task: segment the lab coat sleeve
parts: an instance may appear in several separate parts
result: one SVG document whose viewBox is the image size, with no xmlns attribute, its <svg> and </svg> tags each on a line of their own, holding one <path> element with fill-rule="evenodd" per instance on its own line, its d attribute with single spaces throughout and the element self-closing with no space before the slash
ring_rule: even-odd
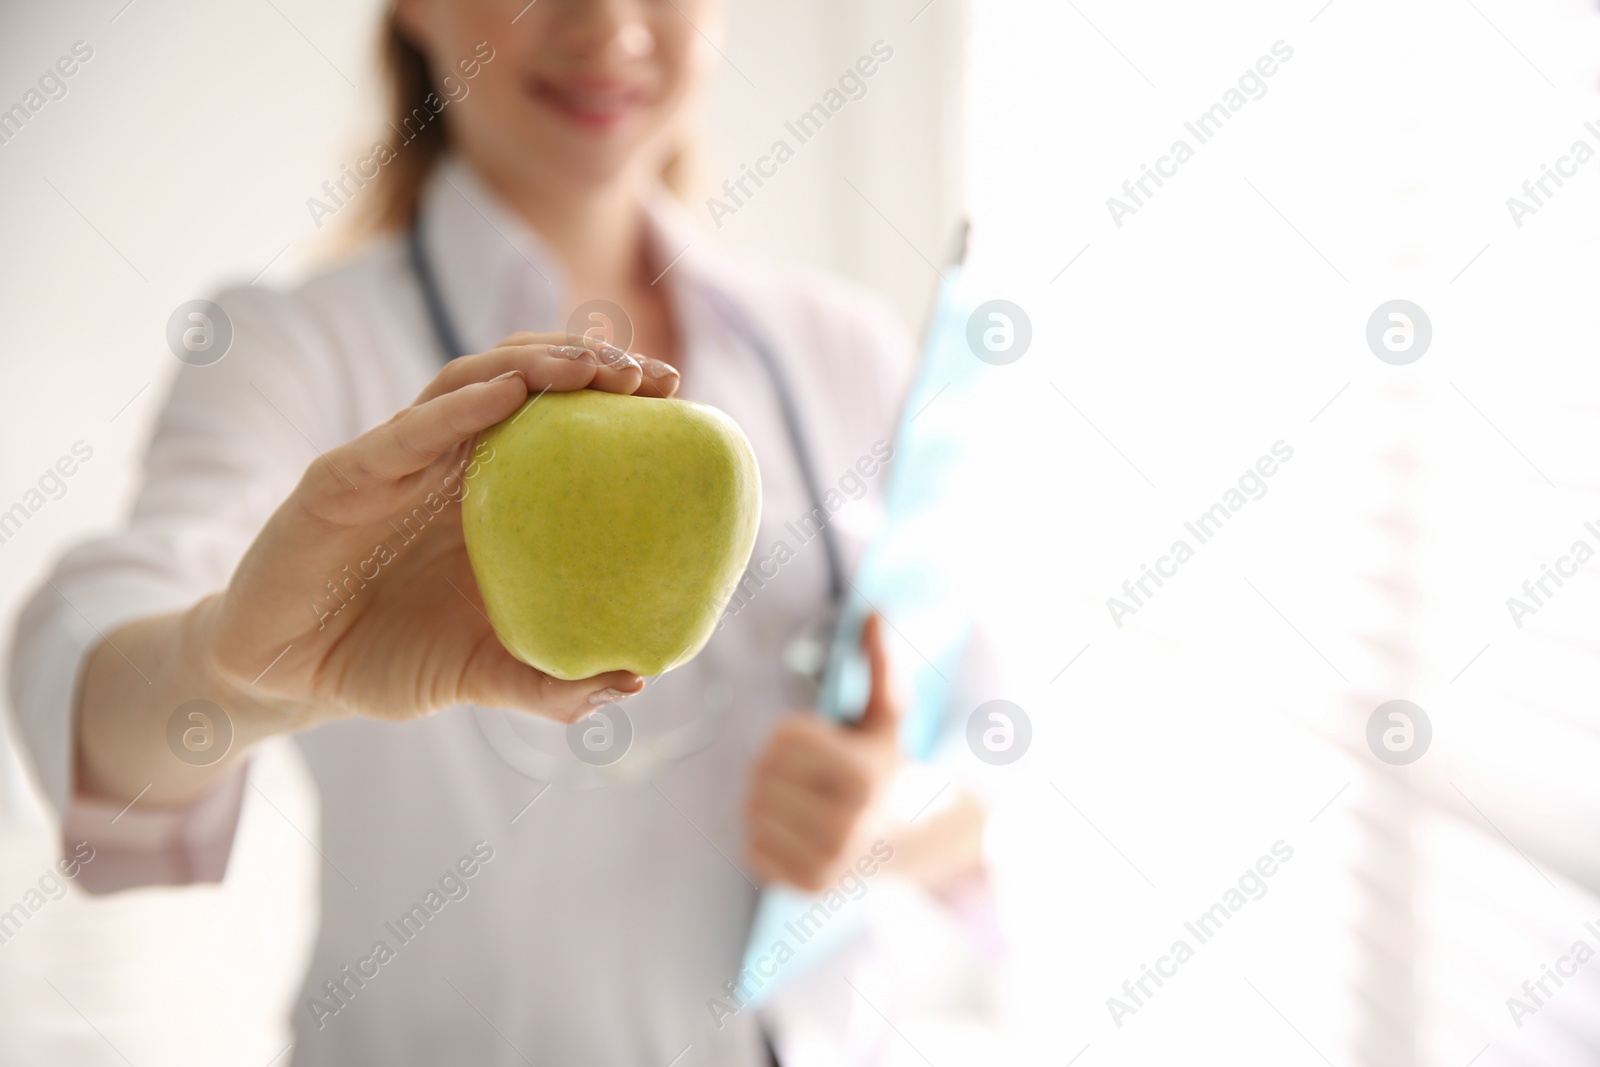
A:
<svg viewBox="0 0 1600 1067">
<path fill-rule="evenodd" d="M 85 797 L 75 787 L 73 713 L 86 656 L 109 634 L 129 622 L 185 608 L 226 585 L 236 564 L 269 514 L 292 489 L 310 460 L 340 441 L 338 361 L 327 351 L 311 318 L 296 311 L 293 297 L 247 289 L 224 294 L 217 299 L 235 333 L 224 358 L 209 366 L 181 367 L 145 455 L 142 482 L 125 529 L 69 550 L 23 609 L 16 628 L 10 663 L 11 693 L 17 735 L 39 787 L 60 818 L 68 846 L 87 839 L 96 849 L 96 862 L 85 866 L 80 882 L 91 891 L 222 878 L 244 790 L 244 769 L 186 810 L 141 809 L 133 797 Z"/>
</svg>

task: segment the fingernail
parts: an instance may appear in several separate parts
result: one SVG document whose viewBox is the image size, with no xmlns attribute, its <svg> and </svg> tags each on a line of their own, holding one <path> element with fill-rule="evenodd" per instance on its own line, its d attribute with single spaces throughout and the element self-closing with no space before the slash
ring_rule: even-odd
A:
<svg viewBox="0 0 1600 1067">
<path fill-rule="evenodd" d="M 592 365 L 599 365 L 594 353 L 587 348 L 574 346 L 547 346 L 547 353 L 556 358 L 586 362 Z"/>
<path fill-rule="evenodd" d="M 678 372 L 675 367 L 663 361 L 651 357 L 641 356 L 638 360 L 645 377 L 651 379 L 659 379 L 667 377 L 678 376 Z"/>
<path fill-rule="evenodd" d="M 638 369 L 640 365 L 639 361 L 629 354 L 626 350 L 603 341 L 593 341 L 592 345 L 602 361 L 608 366 L 619 369 Z"/>
<path fill-rule="evenodd" d="M 521 371 L 514 369 L 503 373 L 489 380 L 490 384 L 495 383 L 516 377 L 521 377 Z"/>
<path fill-rule="evenodd" d="M 606 687 L 588 696 L 588 704 L 595 706 L 600 706 L 619 702 L 630 694 L 612 687 Z"/>
</svg>

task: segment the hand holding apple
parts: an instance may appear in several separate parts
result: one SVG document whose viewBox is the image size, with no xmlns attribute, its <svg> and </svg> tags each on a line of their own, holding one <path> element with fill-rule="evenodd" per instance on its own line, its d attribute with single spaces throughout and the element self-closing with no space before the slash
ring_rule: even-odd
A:
<svg viewBox="0 0 1600 1067">
<path fill-rule="evenodd" d="M 296 722 L 356 714 L 403 721 L 463 702 L 513 708 L 567 721 L 589 711 L 591 694 L 607 700 L 642 686 L 636 672 L 616 669 L 592 678 L 556 679 L 519 661 L 502 648 L 484 610 L 466 555 L 460 521 L 461 478 L 484 457 L 468 453 L 475 436 L 514 413 L 532 394 L 594 390 L 612 397 L 637 393 L 666 398 L 677 389 L 677 371 L 658 361 L 630 357 L 618 350 L 577 336 L 518 333 L 490 351 L 450 361 L 409 408 L 315 462 L 249 547 L 226 591 L 199 606 L 206 624 L 205 657 L 233 703 L 263 705 Z"/>
<path fill-rule="evenodd" d="M 490 351 L 450 361 L 415 401 L 391 419 L 315 460 L 245 551 L 226 588 L 177 611 L 139 619 L 117 628 L 92 650 L 80 678 L 75 716 L 79 791 L 161 807 L 192 803 L 240 765 L 260 740 L 345 716 L 406 720 L 462 703 L 504 706 L 568 722 L 643 685 L 637 674 L 623 669 L 576 681 L 553 678 L 515 659 L 498 641 L 478 595 L 463 542 L 459 505 L 477 434 L 510 416 L 532 393 L 588 390 L 669 398 L 680 379 L 671 366 L 574 335 L 518 333 Z M 196 766 L 172 758 L 164 731 L 174 708 L 197 698 L 219 705 L 233 726 L 232 743 L 214 762 Z"/>
</svg>

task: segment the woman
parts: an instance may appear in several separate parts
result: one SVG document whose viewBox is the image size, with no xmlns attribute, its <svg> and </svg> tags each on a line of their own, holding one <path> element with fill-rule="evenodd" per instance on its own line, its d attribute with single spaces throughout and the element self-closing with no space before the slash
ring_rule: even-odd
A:
<svg viewBox="0 0 1600 1067">
<path fill-rule="evenodd" d="M 897 875 L 937 886 L 975 867 L 977 822 L 961 805 L 909 828 L 892 824 L 880 802 L 898 766 L 895 703 L 876 626 L 865 633 L 875 681 L 865 720 L 848 729 L 796 712 L 793 675 L 780 664 L 782 643 L 828 608 L 828 559 L 815 543 L 800 550 L 729 618 L 697 660 L 657 680 L 627 708 L 643 770 L 600 787 L 551 757 L 561 726 L 646 689 L 626 671 L 559 682 L 510 657 L 490 629 L 463 549 L 458 503 L 476 437 L 538 392 L 586 389 L 702 400 L 726 410 L 748 433 L 760 462 L 765 504 L 755 555 L 763 558 L 814 502 L 786 431 L 781 396 L 750 340 L 751 323 L 773 350 L 812 444 L 810 464 L 826 484 L 887 438 L 909 360 L 906 336 L 878 306 L 840 283 L 785 277 L 712 248 L 664 199 L 705 55 L 697 29 L 715 14 L 698 2 L 397 0 L 384 28 L 396 137 L 340 187 L 369 210 L 379 232 L 354 259 L 289 295 L 242 289 L 218 299 L 234 339 L 224 359 L 180 372 L 146 461 L 146 481 L 125 534 L 71 552 L 24 614 L 14 655 L 15 703 L 39 778 L 64 815 L 64 836 L 97 848 L 79 881 L 94 890 L 218 880 L 226 867 L 253 747 L 270 736 L 295 735 L 322 798 L 322 927 L 297 1013 L 294 1063 L 762 1064 L 769 1054 L 753 1010 L 715 1018 L 706 1007 L 738 973 L 760 881 L 827 888 L 885 840 Z M 566 327 L 593 300 L 621 308 L 619 348 Z M 858 552 L 872 507 L 862 500 L 833 521 L 847 566 Z M 556 768 L 548 795 L 516 763 L 519 743 Z M 509 735 L 486 708 L 513 709 L 552 725 Z"/>
</svg>

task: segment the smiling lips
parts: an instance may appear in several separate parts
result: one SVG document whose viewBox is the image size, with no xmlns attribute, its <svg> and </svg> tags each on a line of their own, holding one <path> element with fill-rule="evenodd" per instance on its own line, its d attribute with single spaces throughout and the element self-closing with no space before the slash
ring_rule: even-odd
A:
<svg viewBox="0 0 1600 1067">
<path fill-rule="evenodd" d="M 604 131 L 614 128 L 648 102 L 648 93 L 643 86 L 609 78 L 566 78 L 559 81 L 536 76 L 527 83 L 530 95 L 569 121 L 591 130 Z"/>
</svg>

